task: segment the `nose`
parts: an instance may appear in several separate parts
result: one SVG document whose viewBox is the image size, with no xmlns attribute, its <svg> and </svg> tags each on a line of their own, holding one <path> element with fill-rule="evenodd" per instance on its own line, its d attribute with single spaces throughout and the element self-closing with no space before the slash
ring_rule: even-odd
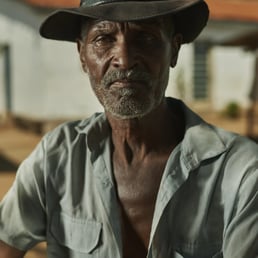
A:
<svg viewBox="0 0 258 258">
<path fill-rule="evenodd" d="M 139 64 L 139 57 L 137 49 L 138 48 L 134 46 L 132 42 L 124 36 L 121 36 L 117 41 L 116 46 L 114 50 L 113 61 L 112 59 L 112 64 L 115 68 L 124 69 L 124 70 L 133 68 Z"/>
</svg>

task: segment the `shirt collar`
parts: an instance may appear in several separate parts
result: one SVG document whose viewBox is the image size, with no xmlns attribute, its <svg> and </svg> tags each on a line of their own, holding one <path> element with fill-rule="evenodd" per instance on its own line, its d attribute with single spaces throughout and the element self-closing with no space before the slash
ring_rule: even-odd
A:
<svg viewBox="0 0 258 258">
<path fill-rule="evenodd" d="M 85 134 L 86 136 L 88 148 L 92 151 L 101 148 L 108 138 L 110 138 L 110 127 L 106 117 L 105 113 L 96 113 L 88 119 L 83 120 L 77 125 L 76 129 L 79 134 Z"/>
<path fill-rule="evenodd" d="M 182 102 L 181 103 L 182 107 L 185 118 L 185 135 L 183 140 L 181 143 L 181 158 L 187 168 L 191 170 L 199 166 L 201 162 L 208 159 L 213 158 L 220 155 L 228 150 L 236 135 L 232 133 L 227 132 L 215 126 L 211 125 L 206 122 L 195 113 L 191 110 Z"/>
<path fill-rule="evenodd" d="M 185 134 L 185 136 L 181 144 L 181 149 L 182 153 L 181 157 L 186 167 L 190 170 L 192 170 L 198 167 L 202 161 L 218 156 L 225 152 L 230 146 L 230 141 L 226 140 L 227 136 L 223 140 L 224 135 L 219 132 L 216 127 L 214 127 L 204 122 L 198 125 L 188 128 Z"/>
<path fill-rule="evenodd" d="M 228 149 L 232 140 L 232 134 L 229 134 L 222 130 L 207 123 L 195 113 L 186 106 L 182 101 L 172 98 L 167 98 L 168 104 L 171 105 L 180 105 L 185 118 L 185 134 L 184 138 L 180 144 L 181 146 L 182 161 L 188 169 L 194 169 L 204 160 L 220 155 Z M 105 113 L 96 113 L 89 119 L 82 120 L 76 128 L 79 134 L 87 134 L 87 142 L 88 146 L 91 151 L 98 149 L 104 145 L 107 139 L 110 139 L 110 128 Z"/>
</svg>

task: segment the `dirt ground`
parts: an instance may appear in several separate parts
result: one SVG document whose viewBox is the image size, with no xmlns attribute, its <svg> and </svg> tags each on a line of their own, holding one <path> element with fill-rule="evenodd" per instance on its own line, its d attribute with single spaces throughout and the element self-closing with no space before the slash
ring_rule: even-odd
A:
<svg viewBox="0 0 258 258">
<path fill-rule="evenodd" d="M 1 200 L 10 187 L 15 177 L 15 172 L 17 167 L 20 163 L 32 150 L 41 139 L 42 135 L 36 134 L 28 130 L 23 130 L 13 126 L 3 127 L 0 126 L 0 200 Z M 245 116 L 241 116 L 240 118 L 236 119 L 227 119 L 223 117 L 219 114 L 202 114 L 205 120 L 209 122 L 217 125 L 231 131 L 239 133 L 245 135 L 246 131 L 246 120 Z M 46 258 L 45 249 L 45 244 L 41 244 L 37 246 L 26 255 L 25 258 Z"/>
</svg>

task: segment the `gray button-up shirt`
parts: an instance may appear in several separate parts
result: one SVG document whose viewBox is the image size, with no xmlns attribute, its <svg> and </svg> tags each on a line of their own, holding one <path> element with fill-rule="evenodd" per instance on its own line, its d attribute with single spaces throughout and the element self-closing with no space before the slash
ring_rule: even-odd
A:
<svg viewBox="0 0 258 258">
<path fill-rule="evenodd" d="M 14 184 L 0 205 L 0 239 L 22 250 L 27 250 L 40 241 L 47 241 L 48 258 L 122 258 L 122 244 L 119 211 L 112 170 L 112 162 L 110 149 L 111 139 L 110 128 L 104 114 L 96 114 L 89 119 L 63 124 L 45 136 L 34 151 L 21 165 Z M 245 138 L 225 131 L 208 124 L 191 111 L 182 103 L 173 99 L 168 99 L 169 105 L 178 104 L 183 110 L 186 119 L 185 138 L 172 152 L 167 162 L 158 193 L 152 225 L 148 254 L 147 258 L 167 258 L 171 257 L 198 258 L 258 258 L 258 146 Z"/>
</svg>

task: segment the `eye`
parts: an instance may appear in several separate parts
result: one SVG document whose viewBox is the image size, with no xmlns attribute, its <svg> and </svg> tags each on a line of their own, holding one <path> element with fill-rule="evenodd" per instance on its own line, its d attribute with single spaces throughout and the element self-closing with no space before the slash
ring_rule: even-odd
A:
<svg viewBox="0 0 258 258">
<path fill-rule="evenodd" d="M 115 39 L 112 35 L 108 34 L 101 34 L 97 36 L 96 36 L 93 41 L 93 43 L 97 46 L 106 46 L 112 44 L 115 40 Z"/>
<path fill-rule="evenodd" d="M 141 33 L 140 31 L 136 37 L 136 40 L 139 44 L 150 45 L 150 46 L 155 45 L 159 42 L 159 40 L 158 36 L 150 32 L 141 31 Z"/>
<path fill-rule="evenodd" d="M 156 40 L 156 39 L 155 35 L 148 33 L 142 33 L 142 37 L 146 40 L 148 41 L 152 41 Z"/>
</svg>

